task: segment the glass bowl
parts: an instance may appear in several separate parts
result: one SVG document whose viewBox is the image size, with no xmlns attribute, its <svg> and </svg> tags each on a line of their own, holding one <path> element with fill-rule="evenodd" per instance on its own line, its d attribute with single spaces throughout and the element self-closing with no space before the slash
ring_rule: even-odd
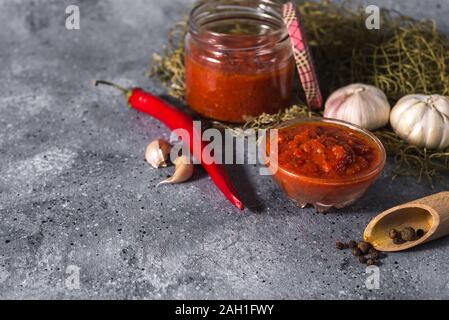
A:
<svg viewBox="0 0 449 320">
<path fill-rule="evenodd" d="M 354 203 L 365 194 L 369 187 L 373 184 L 383 171 L 386 161 L 386 151 L 380 140 L 372 133 L 360 127 L 343 121 L 323 118 L 312 118 L 310 119 L 296 119 L 282 124 L 274 129 L 281 130 L 305 123 L 326 123 L 335 125 L 341 128 L 355 131 L 369 140 L 377 148 L 376 153 L 377 155 L 376 160 L 368 171 L 350 176 L 346 176 L 336 179 L 331 179 L 305 176 L 289 171 L 277 163 L 277 156 L 270 155 L 266 160 L 273 178 L 278 183 L 281 188 L 299 207 L 303 208 L 310 204 L 314 206 L 318 212 L 325 212 L 333 208 L 341 209 Z M 270 162 L 278 164 L 274 166 L 270 165 Z"/>
</svg>

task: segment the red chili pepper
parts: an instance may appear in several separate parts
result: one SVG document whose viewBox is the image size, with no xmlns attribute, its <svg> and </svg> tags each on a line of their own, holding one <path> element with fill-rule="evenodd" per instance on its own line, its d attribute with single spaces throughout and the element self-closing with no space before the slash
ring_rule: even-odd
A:
<svg viewBox="0 0 449 320">
<path fill-rule="evenodd" d="M 203 162 L 203 149 L 206 145 L 201 138 L 201 133 L 194 127 L 192 118 L 184 112 L 147 92 L 139 88 L 127 89 L 110 82 L 104 81 L 96 81 L 94 85 L 102 84 L 111 86 L 119 90 L 125 95 L 128 102 L 131 107 L 147 114 L 155 118 L 164 123 L 167 127 L 173 131 L 177 129 L 184 129 L 189 133 L 190 141 L 182 141 L 188 144 L 190 151 L 195 158 L 200 160 L 202 165 L 216 185 L 223 193 L 231 203 L 241 210 L 244 209 L 243 203 L 239 198 L 235 189 L 223 168 L 223 166 L 215 163 L 210 164 Z M 199 150 L 193 147 L 195 141 L 199 141 L 201 146 Z"/>
</svg>

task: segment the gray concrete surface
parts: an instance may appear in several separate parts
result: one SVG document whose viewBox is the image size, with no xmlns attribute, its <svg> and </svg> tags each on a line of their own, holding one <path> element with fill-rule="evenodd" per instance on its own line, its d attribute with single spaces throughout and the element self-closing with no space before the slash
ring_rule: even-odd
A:
<svg viewBox="0 0 449 320">
<path fill-rule="evenodd" d="M 406 178 L 390 180 L 391 162 L 384 175 L 363 199 L 350 208 L 328 215 L 316 215 L 312 209 L 298 210 L 269 178 L 257 176 L 257 168 L 249 166 L 232 168 L 232 174 L 249 206 L 256 209 L 240 214 L 220 195 L 206 176 L 199 173 L 194 181 L 178 186 L 155 187 L 172 169 L 152 170 L 142 159 L 147 142 L 155 138 L 167 136 L 168 132 L 156 121 L 126 108 L 121 97 L 111 90 L 93 88 L 90 83 L 97 78 L 105 78 L 127 85 L 138 85 L 159 94 L 165 93 L 158 83 L 143 76 L 151 54 L 163 47 L 169 27 L 189 8 L 189 1 L 126 1 L 116 0 L 94 1 L 2 1 L 0 5 L 0 194 L 0 299 L 40 298 L 137 299 L 163 299 L 167 298 L 206 299 L 220 298 L 277 299 L 354 299 L 449 298 L 449 275 L 446 268 L 449 255 L 449 239 L 443 239 L 412 251 L 390 255 L 381 268 L 380 289 L 371 291 L 365 287 L 366 271 L 348 255 L 334 250 L 335 240 L 360 238 L 364 227 L 375 214 L 391 206 L 449 188 L 447 176 L 441 179 L 434 190 Z M 377 1 L 370 2 L 396 8 L 407 14 L 438 19 L 443 29 L 448 31 L 449 4 L 447 0 Z M 81 10 L 81 31 L 67 31 L 64 26 L 65 6 L 78 3 Z M 66 286 L 74 267 L 80 269 L 80 287 Z"/>
</svg>

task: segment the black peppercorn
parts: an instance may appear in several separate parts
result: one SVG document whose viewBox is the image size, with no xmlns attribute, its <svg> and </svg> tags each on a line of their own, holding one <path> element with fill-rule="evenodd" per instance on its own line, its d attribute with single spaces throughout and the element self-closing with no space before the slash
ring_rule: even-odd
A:
<svg viewBox="0 0 449 320">
<path fill-rule="evenodd" d="M 366 257 L 367 259 L 378 260 L 380 258 L 380 254 L 377 250 L 376 252 L 373 252 L 367 255 Z"/>
<path fill-rule="evenodd" d="M 416 232 L 416 237 L 419 238 L 423 237 L 425 233 L 426 232 L 422 229 L 418 229 Z"/>
<path fill-rule="evenodd" d="M 367 265 L 370 266 L 378 265 L 378 261 L 377 260 L 369 259 L 367 261 Z"/>
<path fill-rule="evenodd" d="M 363 255 L 362 251 L 358 248 L 354 248 L 352 251 L 352 254 L 356 257 L 362 256 Z"/>
<path fill-rule="evenodd" d="M 393 240 L 399 237 L 400 236 L 399 232 L 395 229 L 392 229 L 389 233 L 389 237 Z"/>
<path fill-rule="evenodd" d="M 353 249 L 357 247 L 357 242 L 353 240 L 351 240 L 348 245 L 349 247 L 349 248 Z"/>
<path fill-rule="evenodd" d="M 412 241 L 416 240 L 416 230 L 411 227 L 405 227 L 401 232 L 401 236 L 403 240 L 408 241 Z"/>
<path fill-rule="evenodd" d="M 345 245 L 341 242 L 340 241 L 336 242 L 336 248 L 339 250 L 343 250 L 345 249 Z"/>
<path fill-rule="evenodd" d="M 393 243 L 397 245 L 400 245 L 405 243 L 406 241 L 399 237 L 400 238 L 397 238 L 393 239 Z"/>
<path fill-rule="evenodd" d="M 371 244 L 361 241 L 358 245 L 358 249 L 360 249 L 360 250 L 363 254 L 367 254 L 372 247 Z"/>
</svg>

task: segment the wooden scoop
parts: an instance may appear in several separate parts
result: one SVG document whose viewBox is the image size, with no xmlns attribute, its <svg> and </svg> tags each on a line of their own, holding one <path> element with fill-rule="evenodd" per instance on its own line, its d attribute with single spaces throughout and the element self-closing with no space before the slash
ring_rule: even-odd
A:
<svg viewBox="0 0 449 320">
<path fill-rule="evenodd" d="M 389 209 L 376 217 L 369 223 L 364 233 L 364 239 L 375 247 L 376 250 L 386 252 L 394 252 L 406 250 L 424 243 L 449 235 L 449 192 L 443 192 L 431 196 Z M 424 236 L 417 240 L 398 245 L 394 244 L 392 239 L 388 236 L 391 229 L 402 230 L 406 227 L 412 227 L 416 230 L 421 229 L 425 232 Z"/>
</svg>

